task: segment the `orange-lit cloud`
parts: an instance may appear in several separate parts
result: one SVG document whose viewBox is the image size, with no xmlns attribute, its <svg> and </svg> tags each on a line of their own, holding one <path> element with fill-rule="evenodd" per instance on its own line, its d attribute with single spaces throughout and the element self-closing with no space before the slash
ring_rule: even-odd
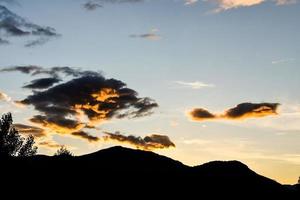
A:
<svg viewBox="0 0 300 200">
<path fill-rule="evenodd" d="M 14 124 L 14 128 L 20 132 L 21 134 L 26 135 L 32 135 L 36 138 L 45 137 L 47 134 L 45 130 L 41 128 L 34 126 L 27 125 L 23 124 Z"/>
<path fill-rule="evenodd" d="M 39 142 L 38 145 L 39 146 L 52 149 L 57 149 L 63 147 L 64 145 L 59 144 L 53 141 L 42 141 L 44 142 Z"/>
<path fill-rule="evenodd" d="M 144 137 L 145 138 L 129 135 L 130 136 L 123 135 L 118 132 L 114 133 L 105 132 L 106 136 L 103 137 L 104 141 L 108 141 L 110 140 L 128 144 L 134 146 L 138 149 L 148 150 L 163 149 L 173 147 L 175 147 L 175 144 L 170 140 L 168 136 L 162 135 L 154 134 Z"/>
<path fill-rule="evenodd" d="M 217 8 L 212 11 L 216 13 L 232 9 L 244 7 L 249 7 L 259 5 L 269 0 L 209 0 L 207 1 L 213 2 L 217 2 L 218 6 Z M 288 5 L 297 3 L 297 0 L 274 0 L 275 4 L 280 6 L 284 5 Z"/>
<path fill-rule="evenodd" d="M 79 137 L 90 142 L 97 142 L 101 139 L 99 137 L 93 136 L 87 133 L 88 132 L 81 131 L 76 132 L 70 133 L 74 136 Z"/>
<path fill-rule="evenodd" d="M 2 92 L 0 92 L 0 101 L 10 101 L 11 99 L 8 95 Z"/>
<path fill-rule="evenodd" d="M 106 79 L 100 72 L 94 71 L 84 71 L 68 67 L 62 67 L 44 68 L 40 66 L 17 66 L 0 69 L 0 72 L 19 72 L 33 76 L 44 75 L 49 76 L 46 78 L 40 78 L 32 80 L 30 84 L 25 85 L 24 88 L 33 90 L 33 94 L 28 96 L 23 100 L 15 102 L 26 107 L 32 105 L 39 114 L 32 117 L 30 121 L 41 127 L 60 134 L 67 134 L 79 137 L 90 142 L 98 140 L 85 132 L 85 129 L 96 129 L 96 126 L 106 121 L 116 118 L 120 119 L 125 118 L 136 118 L 146 116 L 152 114 L 154 108 L 158 107 L 157 103 L 149 97 L 139 97 L 136 91 L 127 87 L 125 83 L 116 79 Z M 64 77 L 67 81 L 62 81 Z"/>
<path fill-rule="evenodd" d="M 268 116 L 273 115 L 278 115 L 277 111 L 278 107 L 281 104 L 277 103 L 242 103 L 240 104 L 239 104 L 235 107 L 227 110 L 223 113 L 219 114 L 214 114 L 202 108 L 196 108 L 189 112 L 189 116 L 190 116 L 192 120 L 197 121 L 214 120 L 219 119 L 234 120 L 238 120 L 250 118 L 259 118 Z"/>
</svg>

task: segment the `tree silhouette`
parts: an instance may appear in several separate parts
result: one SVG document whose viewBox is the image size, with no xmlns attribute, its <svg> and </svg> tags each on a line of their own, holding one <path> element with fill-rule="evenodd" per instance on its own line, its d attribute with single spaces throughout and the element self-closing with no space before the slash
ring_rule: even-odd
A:
<svg viewBox="0 0 300 200">
<path fill-rule="evenodd" d="M 3 114 L 0 120 L 0 157 L 3 158 L 13 156 L 23 156 L 21 157 L 31 156 L 35 155 L 37 151 L 37 147 L 33 146 L 35 142 L 34 141 L 34 137 L 32 136 L 27 137 L 29 138 L 23 138 L 19 133 L 13 126 L 13 121 L 11 113 Z"/>
<path fill-rule="evenodd" d="M 57 150 L 57 151 L 54 155 L 54 156 L 65 157 L 73 157 L 73 153 L 66 148 L 67 147 L 62 146 L 61 148 Z"/>
</svg>

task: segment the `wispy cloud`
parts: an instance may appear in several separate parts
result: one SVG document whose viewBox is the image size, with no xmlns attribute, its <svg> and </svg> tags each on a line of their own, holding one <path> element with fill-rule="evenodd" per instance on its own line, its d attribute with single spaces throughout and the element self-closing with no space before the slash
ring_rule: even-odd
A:
<svg viewBox="0 0 300 200">
<path fill-rule="evenodd" d="M 182 87 L 187 88 L 196 89 L 200 89 L 210 87 L 208 88 L 214 87 L 216 86 L 212 84 L 208 84 L 203 82 L 197 81 L 191 82 L 179 81 L 175 81 L 176 84 Z"/>
<path fill-rule="evenodd" d="M 286 58 L 288 59 L 283 59 L 275 60 L 271 62 L 273 65 L 283 64 L 293 62 L 296 60 L 293 58 Z"/>
<path fill-rule="evenodd" d="M 11 99 L 8 95 L 2 92 L 0 92 L 0 101 L 10 101 Z"/>
<path fill-rule="evenodd" d="M 133 34 L 129 36 L 132 38 L 140 38 L 149 40 L 153 40 L 153 41 L 162 39 L 162 36 L 158 34 L 159 30 L 155 28 L 150 31 L 151 32 L 140 34 Z"/>
<path fill-rule="evenodd" d="M 33 23 L 20 16 L 19 16 L 8 9 L 4 6 L 0 5 L 0 44 L 9 44 L 11 43 L 8 39 L 15 37 L 31 39 L 33 38 L 33 40 L 28 41 L 27 39 L 25 46 L 26 47 L 31 47 L 44 44 L 52 38 L 55 38 L 60 36 L 61 35 L 57 33 L 55 29 L 47 26 L 41 26 Z"/>
<path fill-rule="evenodd" d="M 93 11 L 99 8 L 100 8 L 104 7 L 98 2 L 93 1 L 90 1 L 86 2 L 83 6 L 86 10 Z"/>
<path fill-rule="evenodd" d="M 296 4 L 297 2 L 297 0 L 276 0 L 276 5 L 287 5 Z"/>
<path fill-rule="evenodd" d="M 273 2 L 275 2 L 275 4 L 280 6 L 284 5 L 288 5 L 297 3 L 297 0 L 206 0 L 209 2 L 217 3 L 217 9 L 216 7 L 213 11 L 213 13 L 216 13 L 228 10 L 233 9 L 244 7 L 249 7 L 258 5 L 268 1 Z"/>
<path fill-rule="evenodd" d="M 192 5 L 198 2 L 198 0 L 185 0 L 185 5 Z"/>
<path fill-rule="evenodd" d="M 105 7 L 103 6 L 106 4 L 115 4 L 132 3 L 140 3 L 145 1 L 143 0 L 89 0 L 85 3 L 84 3 L 83 7 L 87 10 L 89 11 L 93 11 L 99 8 Z"/>
</svg>

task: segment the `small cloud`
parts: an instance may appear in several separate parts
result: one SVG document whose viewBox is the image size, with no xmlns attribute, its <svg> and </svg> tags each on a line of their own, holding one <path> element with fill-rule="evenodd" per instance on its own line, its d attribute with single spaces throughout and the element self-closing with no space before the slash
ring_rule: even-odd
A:
<svg viewBox="0 0 300 200">
<path fill-rule="evenodd" d="M 296 60 L 293 58 L 289 58 L 287 59 L 283 59 L 275 60 L 271 62 L 273 65 L 285 64 L 286 63 L 294 62 Z"/>
<path fill-rule="evenodd" d="M 217 13 L 232 9 L 235 9 L 243 7 L 249 7 L 259 5 L 268 1 L 275 2 L 275 4 L 281 6 L 285 5 L 289 5 L 297 3 L 297 0 L 206 0 L 209 2 L 215 3 L 217 4 L 217 8 L 212 11 L 213 13 Z"/>
<path fill-rule="evenodd" d="M 103 6 L 97 2 L 91 1 L 89 1 L 87 2 L 83 5 L 86 10 L 93 11 L 99 8 L 102 8 Z"/>
<path fill-rule="evenodd" d="M 14 124 L 15 129 L 17 129 L 21 134 L 28 135 L 33 135 L 33 136 L 38 138 L 47 136 L 47 134 L 45 130 L 41 128 L 34 126 L 27 125 L 23 124 Z"/>
<path fill-rule="evenodd" d="M 0 92 L 0 101 L 7 101 L 7 102 L 11 101 L 11 98 L 6 94 L 2 92 Z"/>
<path fill-rule="evenodd" d="M 145 1 L 143 0 L 88 0 L 87 2 L 83 4 L 83 7 L 87 10 L 92 11 L 97 9 L 100 8 L 105 7 L 102 5 L 107 4 L 115 4 L 132 3 L 140 3 Z"/>
<path fill-rule="evenodd" d="M 129 36 L 132 38 L 141 38 L 149 40 L 153 40 L 153 41 L 162 39 L 162 36 L 158 34 L 159 30 L 157 29 L 152 29 L 149 33 L 139 34 L 133 34 Z"/>
<path fill-rule="evenodd" d="M 216 114 L 212 113 L 205 109 L 201 108 L 196 108 L 189 112 L 189 116 L 190 116 L 192 120 L 196 121 L 217 120 L 221 119 L 230 120 L 238 120 L 252 118 L 259 118 L 268 116 L 273 115 L 278 115 L 277 111 L 278 107 L 281 104 L 277 103 L 243 103 L 239 104 L 235 107 L 231 108 L 220 114 Z"/>
<path fill-rule="evenodd" d="M 276 5 L 280 5 L 278 6 L 283 5 L 287 5 L 296 4 L 297 2 L 297 0 L 276 0 Z"/>
<path fill-rule="evenodd" d="M 141 137 L 129 135 L 130 136 L 123 135 L 118 132 L 114 133 L 105 132 L 103 133 L 107 135 L 102 138 L 106 141 L 110 140 L 115 141 L 121 142 L 122 143 L 126 143 L 134 146 L 139 149 L 148 150 L 163 149 L 173 147 L 175 147 L 175 144 L 170 140 L 168 136 L 155 134 L 150 135 L 143 138 Z"/>
<path fill-rule="evenodd" d="M 198 0 L 185 0 L 185 5 L 192 5 L 198 2 Z"/>
<path fill-rule="evenodd" d="M 79 132 L 75 132 L 71 133 L 71 135 L 81 138 L 88 141 L 89 142 L 97 142 L 101 139 L 95 136 L 93 136 L 88 133 L 84 131 L 77 131 Z"/>
<path fill-rule="evenodd" d="M 58 149 L 65 146 L 66 145 L 63 145 L 59 144 L 54 141 L 41 141 L 43 142 L 39 142 L 38 145 L 39 146 L 46 148 L 53 149 Z"/>
<path fill-rule="evenodd" d="M 212 88 L 210 87 L 214 87 L 216 86 L 212 84 L 208 84 L 198 81 L 191 82 L 179 81 L 175 81 L 175 83 L 183 87 L 187 88 L 196 89 L 200 89 L 209 87 Z"/>
</svg>

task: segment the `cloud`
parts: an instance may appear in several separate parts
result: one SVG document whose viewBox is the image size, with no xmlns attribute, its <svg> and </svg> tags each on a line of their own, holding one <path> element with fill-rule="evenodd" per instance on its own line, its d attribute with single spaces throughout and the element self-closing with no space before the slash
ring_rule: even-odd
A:
<svg viewBox="0 0 300 200">
<path fill-rule="evenodd" d="M 23 124 L 14 124 L 14 126 L 21 134 L 28 135 L 33 135 L 33 136 L 38 138 L 43 137 L 45 137 L 47 134 L 45 130 L 41 128 L 35 126 L 31 126 Z"/>
<path fill-rule="evenodd" d="M 296 4 L 297 2 L 297 0 L 276 0 L 276 5 L 287 5 Z"/>
<path fill-rule="evenodd" d="M 25 47 L 31 47 L 43 44 L 45 43 L 52 38 L 60 37 L 60 33 L 59 35 L 54 28 L 41 26 L 38 25 L 30 22 L 14 13 L 9 10 L 4 6 L 0 5 L 0 33 L 2 44 L 8 44 L 11 42 L 7 39 L 13 37 L 29 38 L 27 39 L 34 38 L 34 40 L 27 42 L 29 41 L 26 42 Z"/>
<path fill-rule="evenodd" d="M 217 0 L 218 6 L 219 7 L 215 9 L 214 12 L 219 12 L 235 8 L 246 7 L 257 5 L 262 3 L 266 0 Z"/>
<path fill-rule="evenodd" d="M 82 131 L 87 128 L 91 129 L 105 121 L 115 118 L 119 119 L 126 118 L 138 118 L 152 114 L 154 108 L 158 107 L 157 103 L 149 97 L 138 97 L 138 93 L 134 90 L 127 87 L 125 83 L 116 79 L 106 79 L 100 72 L 90 71 L 84 71 L 68 67 L 58 67 L 46 68 L 30 65 L 32 66 L 19 66 L 2 68 L 0 72 L 19 72 L 33 76 L 47 75 L 49 77 L 43 78 L 38 78 L 33 80 L 28 84 L 23 87 L 33 90 L 33 94 L 16 103 L 27 106 L 32 105 L 39 114 L 30 118 L 30 122 L 51 130 L 60 134 L 67 134 L 80 137 L 91 141 L 96 139 Z M 69 78 L 62 82 L 62 77 Z"/>
<path fill-rule="evenodd" d="M 11 99 L 8 95 L 2 92 L 0 92 L 0 101 L 10 101 Z"/>
<path fill-rule="evenodd" d="M 23 87 L 23 88 L 32 89 L 45 89 L 50 87 L 54 85 L 54 84 L 59 82 L 63 80 L 60 79 L 55 77 L 51 77 L 49 78 L 44 78 L 36 79 L 32 81 L 30 81 L 32 82 L 24 86 Z"/>
<path fill-rule="evenodd" d="M 236 106 L 236 107 L 228 109 L 224 113 L 220 114 L 214 114 L 202 108 L 196 108 L 192 110 L 189 114 L 189 115 L 193 120 L 198 121 L 213 120 L 220 119 L 233 120 L 237 120 L 251 118 L 257 118 L 264 117 L 272 115 L 277 115 L 277 109 L 280 104 L 278 103 L 241 103 Z"/>
<path fill-rule="evenodd" d="M 271 62 L 273 65 L 283 64 L 293 62 L 296 60 L 293 58 L 289 58 L 287 59 L 283 59 L 275 60 Z"/>
<path fill-rule="evenodd" d="M 162 39 L 162 37 L 158 34 L 159 30 L 157 29 L 152 29 L 149 33 L 139 34 L 133 34 L 129 36 L 132 38 L 140 38 L 149 40 L 153 40 L 153 41 Z"/>
<path fill-rule="evenodd" d="M 59 144 L 53 141 L 41 141 L 43 142 L 39 142 L 38 145 L 42 147 L 53 149 L 57 149 L 65 146 L 60 144 Z"/>
<path fill-rule="evenodd" d="M 90 11 L 96 10 L 96 9 L 104 7 L 102 5 L 96 2 L 90 1 L 89 1 L 87 2 L 83 5 L 85 9 L 89 10 Z"/>
<path fill-rule="evenodd" d="M 143 0 L 91 0 L 87 1 L 87 2 L 83 4 L 83 6 L 86 10 L 91 11 L 96 10 L 96 9 L 104 7 L 103 5 L 106 4 L 114 4 L 131 3 L 140 3 L 145 1 Z"/>
<path fill-rule="evenodd" d="M 198 0 L 185 0 L 185 5 L 192 5 L 198 2 Z"/>
<path fill-rule="evenodd" d="M 74 132 L 70 134 L 77 137 L 79 137 L 88 141 L 89 142 L 97 142 L 101 139 L 99 137 L 93 136 L 88 133 L 84 131 L 77 131 L 79 132 Z"/>
<path fill-rule="evenodd" d="M 228 10 L 233 9 L 244 7 L 249 7 L 258 5 L 271 0 L 207 0 L 207 1 L 216 3 L 218 6 L 217 8 L 212 11 L 215 13 L 216 13 Z M 275 4 L 280 6 L 284 5 L 288 5 L 297 3 L 297 0 L 273 0 L 271 1 L 277 3 Z"/>
<path fill-rule="evenodd" d="M 40 66 L 32 65 L 26 65 L 22 66 L 13 66 L 7 67 L 0 69 L 0 72 L 20 72 L 25 74 L 29 74 L 32 76 L 43 75 L 47 75 L 51 77 L 49 78 L 57 78 L 61 76 L 62 75 L 75 77 L 86 76 L 96 76 L 101 75 L 101 72 L 93 71 L 84 71 L 77 69 L 65 66 L 66 67 L 60 67 L 44 68 Z"/>
<path fill-rule="evenodd" d="M 210 119 L 214 119 L 218 117 L 217 116 L 204 109 L 200 108 L 196 108 L 194 109 L 190 112 L 190 116 L 191 116 L 193 120 L 201 121 Z"/>
<path fill-rule="evenodd" d="M 208 84 L 198 81 L 192 82 L 176 81 L 174 82 L 179 85 L 187 88 L 196 89 L 200 89 L 210 87 L 216 87 L 212 84 Z"/>
<path fill-rule="evenodd" d="M 168 136 L 155 134 L 149 136 L 143 137 L 145 138 L 130 135 L 128 136 L 123 135 L 118 132 L 115 133 L 103 132 L 107 135 L 102 138 L 107 141 L 108 140 L 117 141 L 122 143 L 126 143 L 134 146 L 139 149 L 147 150 L 164 149 L 166 148 L 175 147 L 175 144 L 170 140 Z"/>
</svg>

